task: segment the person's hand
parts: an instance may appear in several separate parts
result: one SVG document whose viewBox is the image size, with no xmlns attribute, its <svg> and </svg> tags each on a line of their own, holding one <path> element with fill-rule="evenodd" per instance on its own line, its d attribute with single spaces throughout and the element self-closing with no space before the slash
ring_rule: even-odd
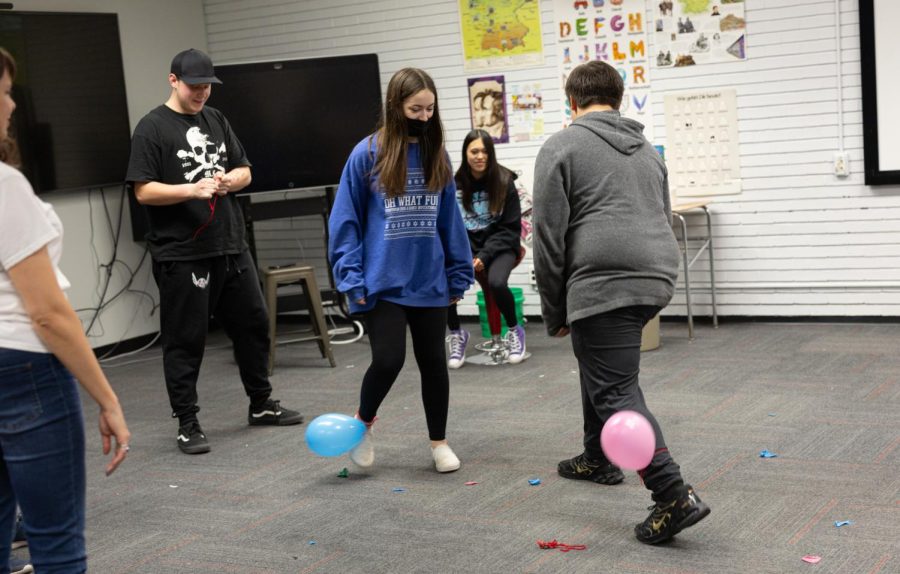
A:
<svg viewBox="0 0 900 574">
<path fill-rule="evenodd" d="M 454 305 L 458 303 L 461 299 L 462 301 L 462 297 L 456 296 L 450 298 L 450 305 Z"/>
<path fill-rule="evenodd" d="M 477 257 L 473 259 L 473 267 L 476 272 L 480 272 L 484 270 L 484 263 Z"/>
<path fill-rule="evenodd" d="M 125 459 L 130 449 L 129 445 L 131 436 L 126 424 L 122 410 L 118 406 L 114 409 L 101 409 L 99 416 L 99 430 L 101 435 L 103 455 L 108 455 L 112 449 L 112 438 L 115 437 L 115 451 L 112 459 L 106 468 L 106 476 L 111 475 Z"/>
<path fill-rule="evenodd" d="M 225 195 L 231 191 L 231 186 L 233 183 L 233 176 L 228 175 L 223 172 L 218 172 L 214 174 L 214 180 L 217 184 L 216 193 L 219 195 Z"/>
<path fill-rule="evenodd" d="M 570 333 L 570 329 L 567 327 L 561 327 L 554 335 L 554 337 L 561 338 L 565 337 Z"/>
<path fill-rule="evenodd" d="M 365 297 L 361 297 L 355 302 L 360 305 L 364 305 L 366 304 L 366 300 Z"/>
<path fill-rule="evenodd" d="M 209 199 L 218 192 L 218 184 L 216 180 L 212 178 L 204 178 L 193 184 L 193 197 L 196 199 Z"/>
</svg>

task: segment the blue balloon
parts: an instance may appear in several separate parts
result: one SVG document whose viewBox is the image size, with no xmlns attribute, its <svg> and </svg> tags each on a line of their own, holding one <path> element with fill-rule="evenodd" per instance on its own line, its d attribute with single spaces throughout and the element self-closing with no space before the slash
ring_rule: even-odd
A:
<svg viewBox="0 0 900 574">
<path fill-rule="evenodd" d="M 363 422 L 353 417 L 337 413 L 328 413 L 317 417 L 306 427 L 305 436 L 308 447 L 315 453 L 322 456 L 332 457 L 341 455 L 353 449 L 362 441 L 366 428 Z"/>
</svg>

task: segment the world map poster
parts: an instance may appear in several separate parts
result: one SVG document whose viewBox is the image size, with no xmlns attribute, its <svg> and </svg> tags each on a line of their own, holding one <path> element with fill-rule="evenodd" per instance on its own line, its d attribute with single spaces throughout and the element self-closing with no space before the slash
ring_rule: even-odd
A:
<svg viewBox="0 0 900 574">
<path fill-rule="evenodd" d="M 540 5 L 538 0 L 459 0 L 460 21 L 464 60 L 464 69 L 468 71 L 480 71 L 538 66 L 543 64 Z"/>
</svg>

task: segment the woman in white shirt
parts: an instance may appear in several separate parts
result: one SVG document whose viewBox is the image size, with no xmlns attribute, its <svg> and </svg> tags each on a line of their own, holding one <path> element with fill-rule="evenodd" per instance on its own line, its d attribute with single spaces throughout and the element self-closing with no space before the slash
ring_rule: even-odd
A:
<svg viewBox="0 0 900 574">
<path fill-rule="evenodd" d="M 61 255 L 62 225 L 50 205 L 38 199 L 25 177 L 9 163 L 13 146 L 7 132 L 15 105 L 10 93 L 17 66 L 8 52 L 0 47 L 0 245 L 0 566 L 2 570 L 10 558 L 11 534 L 16 516 L 16 502 L 21 507 L 33 565 L 37 572 L 49 574 L 86 572 L 86 557 L 84 539 L 85 491 L 84 423 L 75 379 L 100 406 L 99 425 L 104 454 L 115 453 L 105 470 L 109 476 L 126 457 L 130 435 L 118 399 L 104 375 L 85 336 L 80 321 L 62 291 L 70 285 L 57 266 Z"/>
</svg>

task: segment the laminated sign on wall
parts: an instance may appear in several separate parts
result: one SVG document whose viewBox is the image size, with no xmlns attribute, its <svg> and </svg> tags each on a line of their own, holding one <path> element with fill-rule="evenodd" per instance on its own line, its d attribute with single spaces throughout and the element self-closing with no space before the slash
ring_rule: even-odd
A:
<svg viewBox="0 0 900 574">
<path fill-rule="evenodd" d="M 736 90 L 731 89 L 669 94 L 665 95 L 664 103 L 666 126 L 666 162 L 668 167 L 670 191 L 673 197 L 710 196 L 715 195 L 738 194 L 741 190 L 736 97 Z"/>
<path fill-rule="evenodd" d="M 680 67 L 715 62 L 746 60 L 744 1 L 740 0 L 662 0 L 658 2 L 651 0 L 654 5 L 654 60 L 657 67 Z"/>
</svg>

